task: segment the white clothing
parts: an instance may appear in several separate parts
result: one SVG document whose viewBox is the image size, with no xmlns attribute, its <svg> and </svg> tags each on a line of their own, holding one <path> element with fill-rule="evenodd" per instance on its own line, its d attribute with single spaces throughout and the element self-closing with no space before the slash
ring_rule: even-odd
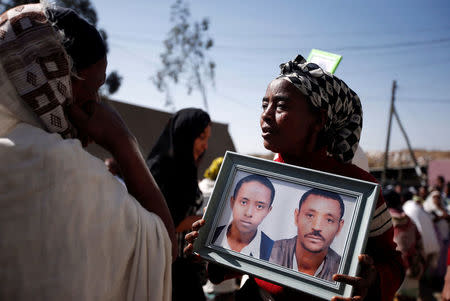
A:
<svg viewBox="0 0 450 301">
<path fill-rule="evenodd" d="M 428 196 L 424 202 L 423 206 L 424 210 L 430 214 L 439 217 L 441 217 L 448 213 L 436 205 L 434 200 L 434 196 L 438 195 L 442 197 L 439 191 L 432 191 Z M 446 219 L 439 219 L 439 220 L 435 222 L 436 227 L 438 232 L 439 232 L 440 237 L 443 241 L 447 241 L 449 237 L 449 225 Z M 441 200 L 441 207 L 445 209 L 444 204 Z"/>
<path fill-rule="evenodd" d="M 232 292 L 238 289 L 240 287 L 236 284 L 236 280 L 234 279 L 229 279 L 225 280 L 218 284 L 214 284 L 208 280 L 206 284 L 203 287 L 204 292 L 210 294 L 216 294 L 227 293 Z M 208 178 L 203 178 L 199 183 L 199 188 L 202 192 L 203 196 L 203 203 L 201 207 L 197 213 L 203 215 L 203 208 L 206 207 L 209 202 L 215 183 L 215 181 Z"/>
<path fill-rule="evenodd" d="M 203 202 L 199 209 L 197 210 L 197 214 L 199 215 L 203 215 L 204 211 L 208 204 L 213 191 L 214 185 L 215 185 L 215 181 L 207 178 L 204 178 L 204 179 L 200 181 L 198 185 L 200 190 L 201 190 L 203 198 Z"/>
<path fill-rule="evenodd" d="M 433 224 L 432 220 L 430 216 L 422 207 L 422 206 L 415 201 L 409 200 L 403 204 L 403 210 L 412 220 L 415 224 L 422 237 L 425 255 L 430 255 L 434 253 L 439 253 L 440 247 Z"/>
<path fill-rule="evenodd" d="M 0 42 L 0 173 L 0 300 L 130 300 L 171 300 L 171 244 L 166 228 L 158 216 L 145 210 L 110 173 L 103 162 L 85 151 L 78 140 L 72 139 L 63 140 L 59 134 L 50 134 L 42 129 L 63 133 L 67 129 L 72 130 L 62 109 L 72 101 L 72 85 L 70 81 L 69 58 L 60 41 L 61 36 L 55 32 L 48 21 L 42 21 L 43 8 L 39 3 L 10 10 L 5 14 L 0 26 L 4 35 Z M 20 25 L 20 35 L 16 36 L 18 29 Z"/>
<path fill-rule="evenodd" d="M 258 228 L 255 236 L 250 243 L 241 250 L 240 253 L 245 255 L 254 257 L 259 259 L 260 257 L 261 234 L 261 232 Z M 215 243 L 214 244 L 230 250 L 232 250 L 228 243 L 227 234 L 228 230 L 231 226 L 231 224 L 228 226 L 223 228 Z"/>
<path fill-rule="evenodd" d="M 296 255 L 294 251 L 293 258 L 293 270 L 300 272 L 298 268 L 298 263 L 296 259 Z M 316 271 L 315 270 L 314 276 L 317 277 L 322 270 L 323 269 L 325 260 L 322 261 L 322 262 Z"/>
<path fill-rule="evenodd" d="M 164 225 L 158 216 L 145 210 L 108 171 L 104 163 L 85 151 L 78 140 L 72 139 L 63 140 L 59 134 L 50 134 L 39 128 L 25 123 L 19 123 L 6 133 L 0 133 L 0 244 L 0 300 L 171 300 L 171 243 Z M 11 122 L 0 111 L 0 129 L 3 121 Z"/>
</svg>

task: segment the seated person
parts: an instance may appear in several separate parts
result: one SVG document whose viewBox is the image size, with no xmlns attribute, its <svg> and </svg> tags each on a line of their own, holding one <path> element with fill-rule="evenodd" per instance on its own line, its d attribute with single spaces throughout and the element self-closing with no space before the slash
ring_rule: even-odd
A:
<svg viewBox="0 0 450 301">
<path fill-rule="evenodd" d="M 330 281 L 332 281 L 332 276 L 337 273 L 341 257 L 330 246 L 334 239 L 340 232 L 344 224 L 343 216 L 345 207 L 341 197 L 335 193 L 319 189 L 313 188 L 302 195 L 299 203 L 299 207 L 294 213 L 298 234 L 292 238 L 275 241 L 270 261 L 289 268 Z"/>
<path fill-rule="evenodd" d="M 245 177 L 238 181 L 234 190 L 234 194 L 230 199 L 230 204 L 232 211 L 233 219 L 230 225 L 219 226 L 215 232 L 212 241 L 213 244 L 245 254 L 254 257 L 266 260 L 269 260 L 274 241 L 257 228 L 259 225 L 269 213 L 271 210 L 275 192 L 274 186 L 269 179 L 263 176 L 254 174 Z"/>
</svg>

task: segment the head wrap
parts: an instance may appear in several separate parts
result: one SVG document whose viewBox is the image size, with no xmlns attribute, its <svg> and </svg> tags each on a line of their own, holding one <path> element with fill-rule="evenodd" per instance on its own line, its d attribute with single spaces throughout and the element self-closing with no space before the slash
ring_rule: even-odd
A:
<svg viewBox="0 0 450 301">
<path fill-rule="evenodd" d="M 42 4 L 31 4 L 16 7 L 7 11 L 0 16 L 0 60 L 1 68 L 0 81 L 3 87 L 5 83 L 14 88 L 7 92 L 3 89 L 0 93 L 1 99 L 0 104 L 8 110 L 22 122 L 36 124 L 29 116 L 34 114 L 26 112 L 31 111 L 41 120 L 41 126 L 50 132 L 55 132 L 66 138 L 75 136 L 76 132 L 68 120 L 64 112 L 64 107 L 72 103 L 72 93 L 69 58 L 61 42 L 61 36 L 56 32 L 47 18 Z"/>
<path fill-rule="evenodd" d="M 151 172 L 163 194 L 167 202 L 173 218 L 176 225 L 184 219 L 188 211 L 190 206 L 196 206 L 195 202 L 199 193 L 197 174 L 197 167 L 194 160 L 193 151 L 194 142 L 211 122 L 209 115 L 201 109 L 189 108 L 178 111 L 168 122 L 161 135 L 151 151 L 147 159 L 147 164 Z"/>
<path fill-rule="evenodd" d="M 438 190 L 433 190 L 427 197 L 424 202 L 423 204 L 424 210 L 430 213 L 434 213 L 439 216 L 442 216 L 444 213 L 442 209 L 440 208 L 443 208 L 442 195 Z M 441 199 L 439 200 L 440 206 L 436 205 L 434 198 L 436 197 L 440 197 Z"/>
<path fill-rule="evenodd" d="M 294 60 L 280 65 L 281 70 L 281 74 L 278 78 L 286 79 L 299 89 L 313 106 L 327 113 L 327 121 L 324 127 L 323 132 L 326 141 L 328 153 L 343 162 L 350 162 L 352 159 L 357 149 L 360 137 L 362 126 L 362 110 L 360 100 L 356 93 L 349 88 L 344 82 L 335 76 L 325 71 L 316 64 L 307 62 L 300 54 Z"/>
</svg>

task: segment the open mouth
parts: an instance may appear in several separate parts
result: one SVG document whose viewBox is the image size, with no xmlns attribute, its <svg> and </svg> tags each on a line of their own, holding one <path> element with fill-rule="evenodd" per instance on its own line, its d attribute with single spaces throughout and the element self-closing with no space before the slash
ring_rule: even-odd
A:
<svg viewBox="0 0 450 301">
<path fill-rule="evenodd" d="M 273 135 L 274 131 L 272 128 L 268 127 L 263 127 L 262 130 L 262 137 L 264 138 L 269 137 Z"/>
</svg>

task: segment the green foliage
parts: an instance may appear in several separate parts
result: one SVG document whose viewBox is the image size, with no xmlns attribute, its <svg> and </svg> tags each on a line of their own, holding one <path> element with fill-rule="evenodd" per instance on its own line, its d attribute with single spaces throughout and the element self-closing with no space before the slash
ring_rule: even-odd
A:
<svg viewBox="0 0 450 301">
<path fill-rule="evenodd" d="M 199 90 L 202 96 L 206 111 L 208 109 L 206 87 L 207 80 L 214 86 L 215 68 L 215 63 L 206 57 L 207 51 L 213 47 L 213 41 L 208 35 L 209 21 L 206 17 L 200 22 L 190 22 L 190 13 L 188 5 L 181 0 L 177 0 L 171 7 L 171 14 L 170 21 L 174 24 L 167 37 L 164 41 L 164 52 L 160 55 L 162 64 L 161 68 L 152 79 L 159 91 L 166 92 L 166 105 L 174 105 L 173 100 L 170 93 L 169 80 L 176 84 L 180 82 L 184 82 L 187 88 L 188 95 L 195 89 Z"/>
<path fill-rule="evenodd" d="M 117 71 L 113 71 L 111 72 L 110 72 L 106 79 L 105 84 L 106 85 L 108 94 L 114 94 L 119 88 L 121 84 L 122 80 L 122 76 L 119 75 Z"/>
</svg>

